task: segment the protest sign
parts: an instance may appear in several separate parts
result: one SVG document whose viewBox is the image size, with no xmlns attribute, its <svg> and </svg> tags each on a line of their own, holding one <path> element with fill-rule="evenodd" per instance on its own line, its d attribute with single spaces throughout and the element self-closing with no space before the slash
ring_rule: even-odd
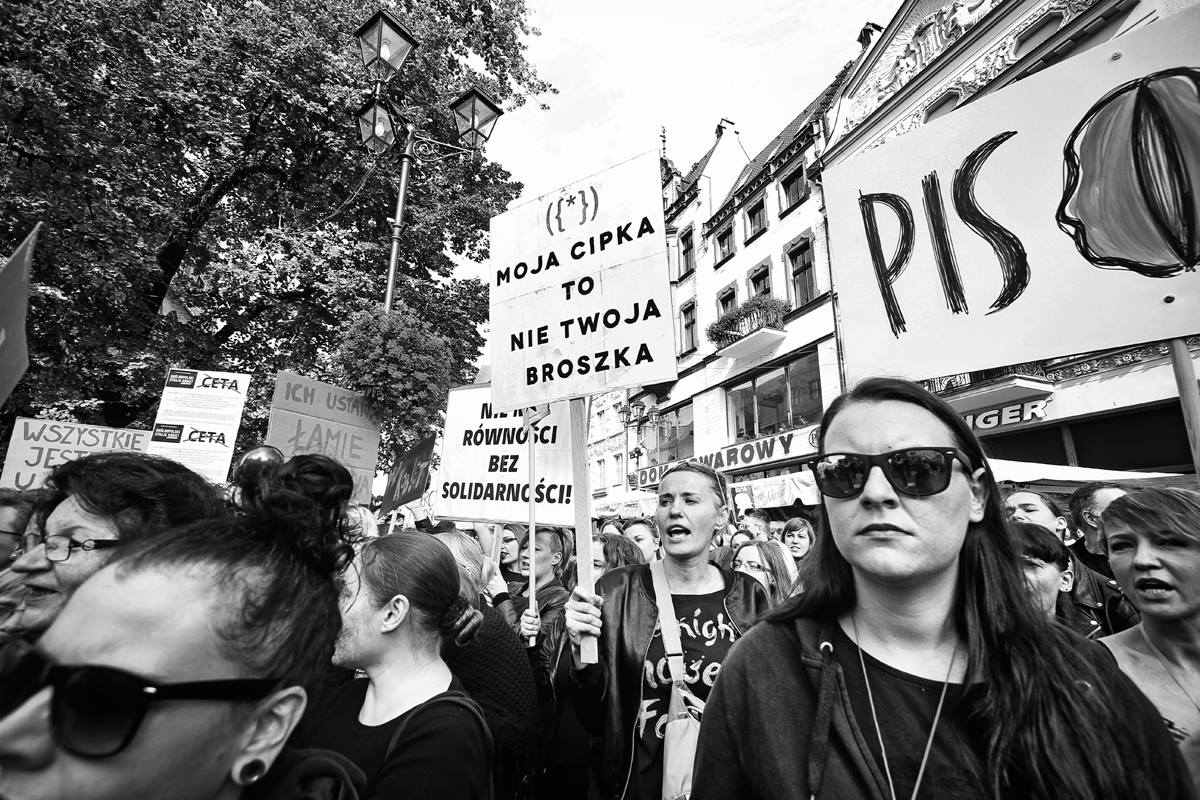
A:
<svg viewBox="0 0 1200 800">
<path fill-rule="evenodd" d="M 226 481 L 250 379 L 249 374 L 170 368 L 168 374 L 147 451 L 182 463 L 209 480 L 218 483 Z"/>
<path fill-rule="evenodd" d="M 145 452 L 151 435 L 149 430 L 123 429 L 50 420 L 17 417 L 0 479 L 0 488 L 12 488 L 26 490 L 40 487 L 45 476 L 56 466 L 92 453 L 115 451 Z"/>
<path fill-rule="evenodd" d="M 30 271 L 33 252 L 40 226 L 40 222 L 22 242 L 0 270 L 0 404 L 5 402 L 28 368 L 28 357 L 26 333 Z"/>
<path fill-rule="evenodd" d="M 390 474 L 380 511 L 381 514 L 387 514 L 400 506 L 419 499 L 428 488 L 430 480 L 430 466 L 436 442 L 436 436 L 431 436 L 422 440 L 398 459 Z"/>
<path fill-rule="evenodd" d="M 495 408 L 508 409 L 598 393 L 610 389 L 675 379 L 677 372 L 658 155 L 649 152 L 514 208 L 491 219 L 490 347 L 493 354 L 492 380 Z"/>
<path fill-rule="evenodd" d="M 550 415 L 533 426 L 537 449 L 537 461 L 532 481 L 528 469 L 528 436 L 521 412 L 496 412 L 492 405 L 492 388 L 488 385 L 471 385 L 449 391 L 439 470 L 434 489 L 436 514 L 440 517 L 461 520 L 527 523 L 531 496 L 536 507 L 537 522 L 557 526 L 574 526 L 576 501 L 586 507 L 589 499 L 576 497 L 571 479 L 571 437 L 567 403 L 550 403 Z"/>
<path fill-rule="evenodd" d="M 285 371 L 277 373 L 269 417 L 266 443 L 277 447 L 287 456 L 306 453 L 321 453 L 336 459 L 349 469 L 354 479 L 354 502 L 368 504 L 371 500 L 371 485 L 375 474 L 380 436 L 378 424 L 372 420 L 367 402 L 363 395 L 334 385 Z"/>
<path fill-rule="evenodd" d="M 1200 8 L 1173 15 L 1169 23 L 1147 26 L 1034 74 L 917 129 L 827 169 L 824 176 L 833 272 L 838 295 L 846 377 L 851 381 L 876 373 L 928 378 L 1200 332 L 1200 216 L 1200 120 L 1196 42 L 1200 40 Z"/>
</svg>

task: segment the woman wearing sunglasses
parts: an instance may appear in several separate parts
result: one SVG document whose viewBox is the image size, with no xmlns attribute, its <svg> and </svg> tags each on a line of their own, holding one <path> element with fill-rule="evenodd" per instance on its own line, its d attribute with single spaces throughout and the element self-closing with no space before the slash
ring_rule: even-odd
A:
<svg viewBox="0 0 1200 800">
<path fill-rule="evenodd" d="M 693 800 L 805 796 L 819 798 L 1043 798 L 1192 797 L 1190 779 L 1156 711 L 1104 653 L 1036 611 L 1025 587 L 1019 557 L 979 443 L 956 411 L 915 384 L 893 379 L 868 379 L 834 401 L 824 415 L 816 477 L 823 499 L 822 531 L 802 571 L 805 590 L 734 645 L 706 709 L 699 743 Z"/>
<path fill-rule="evenodd" d="M 214 800 L 218 798 L 298 796 L 300 775 L 326 778 L 353 791 L 356 768 L 335 755 L 284 753 L 284 745 L 306 707 L 308 693 L 327 670 L 339 624 L 335 575 L 352 552 L 335 527 L 320 524 L 317 506 L 301 495 L 276 486 L 267 496 L 247 498 L 245 511 L 197 522 L 121 548 L 119 560 L 104 566 L 79 587 L 35 647 L 12 638 L 0 643 L 0 797 L 24 800 Z"/>
</svg>

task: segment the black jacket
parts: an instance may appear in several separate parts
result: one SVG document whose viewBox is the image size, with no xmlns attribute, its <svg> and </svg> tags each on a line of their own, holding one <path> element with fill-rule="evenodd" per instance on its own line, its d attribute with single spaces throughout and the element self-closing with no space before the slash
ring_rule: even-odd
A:
<svg viewBox="0 0 1200 800">
<path fill-rule="evenodd" d="M 1109 636 L 1132 627 L 1140 621 L 1140 615 L 1124 595 L 1116 582 L 1088 568 L 1073 554 L 1071 558 L 1075 581 L 1070 596 L 1076 612 L 1100 625 L 1097 637 Z"/>
<path fill-rule="evenodd" d="M 691 800 L 747 800 L 783 798 L 815 798 L 819 800 L 890 800 L 887 780 L 866 740 L 876 733 L 859 725 L 852 708 L 841 668 L 833 651 L 833 623 L 823 625 L 809 618 L 790 621 L 761 623 L 730 650 L 705 709 L 697 753 Z M 1089 648 L 1118 699 L 1126 726 L 1116 733 L 1136 749 L 1155 790 L 1151 796 L 1165 800 L 1193 797 L 1189 775 L 1155 708 L 1119 671 L 1114 660 L 1097 645 L 1080 641 L 1077 646 Z"/>
<path fill-rule="evenodd" d="M 538 587 L 536 597 L 540 618 L 539 641 L 545 638 L 556 616 L 560 614 L 570 595 L 557 577 Z M 506 599 L 496 604 L 495 608 L 502 613 L 514 632 L 520 633 L 520 618 L 523 612 L 528 606 L 528 581 L 526 581 Z"/>
<path fill-rule="evenodd" d="M 602 630 L 599 643 L 599 663 L 572 670 L 571 693 L 580 719 L 601 738 L 597 776 L 604 798 L 621 798 L 625 796 L 634 768 L 636 727 L 641 705 L 644 665 L 658 617 L 650 568 L 646 563 L 614 569 L 606 573 L 597 584 L 597 593 L 605 599 L 601 610 Z M 725 585 L 724 607 L 739 638 L 757 621 L 758 616 L 768 610 L 769 602 L 765 589 L 754 579 L 727 569 L 720 569 Z"/>
</svg>

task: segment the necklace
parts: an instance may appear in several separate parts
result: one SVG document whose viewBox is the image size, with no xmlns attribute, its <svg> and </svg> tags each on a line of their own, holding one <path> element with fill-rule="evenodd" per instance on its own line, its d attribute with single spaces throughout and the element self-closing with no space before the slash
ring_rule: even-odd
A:
<svg viewBox="0 0 1200 800">
<path fill-rule="evenodd" d="M 887 778 L 891 799 L 897 800 L 894 783 L 888 762 L 887 755 L 875 706 L 870 681 L 867 673 L 856 616 L 852 612 L 851 619 L 855 634 L 856 645 L 878 743 L 881 751 L 885 774 Z M 931 750 L 934 737 L 942 711 L 958 649 L 956 644 L 945 678 L 929 734 L 922 757 L 910 800 L 916 800 Z"/>
<path fill-rule="evenodd" d="M 1150 639 L 1146 634 L 1143 626 L 1139 625 L 1138 629 L 1147 645 L 1164 670 L 1182 693 L 1196 709 L 1200 713 L 1200 703 L 1187 689 L 1177 676 L 1166 658 Z"/>
</svg>

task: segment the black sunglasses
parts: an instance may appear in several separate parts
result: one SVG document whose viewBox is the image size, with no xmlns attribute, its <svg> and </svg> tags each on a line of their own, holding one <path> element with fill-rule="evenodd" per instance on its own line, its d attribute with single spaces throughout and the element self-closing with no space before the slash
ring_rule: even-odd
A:
<svg viewBox="0 0 1200 800">
<path fill-rule="evenodd" d="M 856 497 L 862 492 L 873 467 L 878 466 L 893 488 L 901 494 L 913 497 L 925 497 L 945 491 L 949 485 L 954 461 L 961 462 L 969 475 L 972 471 L 972 466 L 967 456 L 957 448 L 912 447 L 875 455 L 851 453 L 826 453 L 812 465 L 817 486 L 824 496 L 843 499 Z"/>
<path fill-rule="evenodd" d="M 152 702 L 170 700 L 250 701 L 262 699 L 278 685 L 279 679 L 232 679 L 177 683 L 157 683 L 123 670 L 102 666 L 57 664 L 33 646 L 11 636 L 0 639 L 0 719 L 7 716 L 48 685 L 53 688 L 50 718 L 52 735 L 64 750 L 82 758 L 105 758 L 120 752 L 133 740 Z"/>
</svg>

